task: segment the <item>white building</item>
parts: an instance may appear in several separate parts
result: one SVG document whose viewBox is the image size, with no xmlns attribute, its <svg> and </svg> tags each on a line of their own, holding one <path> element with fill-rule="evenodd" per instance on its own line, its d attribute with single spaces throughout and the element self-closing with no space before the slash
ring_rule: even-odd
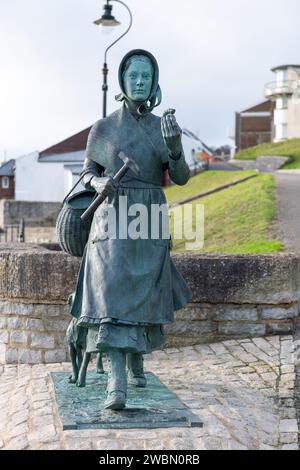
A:
<svg viewBox="0 0 300 470">
<path fill-rule="evenodd" d="M 300 137 L 300 65 L 284 65 L 273 68 L 272 70 L 276 75 L 276 80 L 270 83 L 265 86 L 265 97 L 270 100 L 274 101 L 274 141 L 277 142 L 293 138 Z"/>
<path fill-rule="evenodd" d="M 77 181 L 83 165 L 85 151 L 88 134 L 91 128 L 91 126 L 83 131 L 41 152 L 36 151 L 20 157 L 16 159 L 15 176 L 15 199 L 25 201 L 34 201 L 61 202 Z M 80 184 L 78 189 L 84 189 Z"/>
</svg>

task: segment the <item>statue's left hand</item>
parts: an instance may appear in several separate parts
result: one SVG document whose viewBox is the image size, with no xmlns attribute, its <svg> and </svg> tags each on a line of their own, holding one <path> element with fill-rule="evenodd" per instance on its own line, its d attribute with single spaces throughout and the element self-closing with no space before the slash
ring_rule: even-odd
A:
<svg viewBox="0 0 300 470">
<path fill-rule="evenodd" d="M 162 133 L 165 143 L 169 150 L 172 156 L 179 157 L 182 150 L 182 142 L 181 144 L 182 136 L 182 131 L 177 122 L 174 114 L 176 110 L 172 109 L 167 109 L 163 114 L 161 121 L 161 125 Z"/>
</svg>

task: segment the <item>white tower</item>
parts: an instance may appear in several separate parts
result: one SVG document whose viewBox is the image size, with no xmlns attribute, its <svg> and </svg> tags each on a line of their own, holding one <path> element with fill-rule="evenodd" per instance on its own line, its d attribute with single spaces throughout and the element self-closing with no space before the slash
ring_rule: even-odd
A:
<svg viewBox="0 0 300 470">
<path fill-rule="evenodd" d="M 300 137 L 300 101 L 299 97 L 300 81 L 300 65 L 284 65 L 273 68 L 272 70 L 276 75 L 276 80 L 270 83 L 265 86 L 265 97 L 275 102 L 274 117 L 274 142 L 278 142 L 297 137 Z"/>
</svg>

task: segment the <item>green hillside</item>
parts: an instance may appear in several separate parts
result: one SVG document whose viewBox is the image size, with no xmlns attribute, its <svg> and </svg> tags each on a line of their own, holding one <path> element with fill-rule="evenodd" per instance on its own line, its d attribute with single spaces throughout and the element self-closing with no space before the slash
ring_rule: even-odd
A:
<svg viewBox="0 0 300 470">
<path fill-rule="evenodd" d="M 190 178 L 189 182 L 183 186 L 174 185 L 169 187 L 165 189 L 166 199 L 167 197 L 168 205 L 184 199 L 198 194 L 218 187 L 244 178 L 253 174 L 256 174 L 256 171 L 249 170 L 251 171 L 208 171 L 199 174 Z"/>
<path fill-rule="evenodd" d="M 239 152 L 235 155 L 235 159 L 246 160 L 253 160 L 260 156 L 286 156 L 291 157 L 292 161 L 286 164 L 283 168 L 286 169 L 295 169 L 300 168 L 300 139 L 291 139 L 283 142 L 273 143 L 269 143 L 263 144 L 243 150 Z"/>
<path fill-rule="evenodd" d="M 281 242 L 276 239 L 272 233 L 272 223 L 276 216 L 275 191 L 275 182 L 272 175 L 260 175 L 245 182 L 197 200 L 193 201 L 193 231 L 196 226 L 195 208 L 196 204 L 204 204 L 205 220 L 205 239 L 204 248 L 197 249 L 198 252 L 231 253 L 268 253 L 284 250 Z M 185 245 L 188 235 L 179 240 L 174 240 L 174 214 L 171 210 L 171 230 L 173 241 L 173 252 L 187 252 Z M 202 175 L 208 185 L 210 178 L 214 181 L 215 176 L 207 172 Z"/>
</svg>

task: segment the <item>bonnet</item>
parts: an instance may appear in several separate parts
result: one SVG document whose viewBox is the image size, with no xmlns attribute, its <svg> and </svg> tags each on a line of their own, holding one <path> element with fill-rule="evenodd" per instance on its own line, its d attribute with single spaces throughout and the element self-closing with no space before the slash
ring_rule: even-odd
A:
<svg viewBox="0 0 300 470">
<path fill-rule="evenodd" d="M 122 92 L 114 98 L 118 101 L 122 101 L 126 100 L 130 101 L 126 94 L 123 81 L 123 75 L 126 64 L 129 59 L 133 56 L 143 56 L 147 57 L 150 61 L 152 65 L 153 69 L 153 75 L 152 86 L 149 98 L 138 109 L 138 114 L 143 115 L 150 113 L 156 107 L 160 104 L 162 99 L 162 95 L 161 90 L 159 84 L 159 69 L 158 64 L 154 56 L 149 52 L 145 50 L 140 49 L 136 49 L 127 53 L 122 60 L 120 64 L 118 74 L 119 84 Z"/>
</svg>

